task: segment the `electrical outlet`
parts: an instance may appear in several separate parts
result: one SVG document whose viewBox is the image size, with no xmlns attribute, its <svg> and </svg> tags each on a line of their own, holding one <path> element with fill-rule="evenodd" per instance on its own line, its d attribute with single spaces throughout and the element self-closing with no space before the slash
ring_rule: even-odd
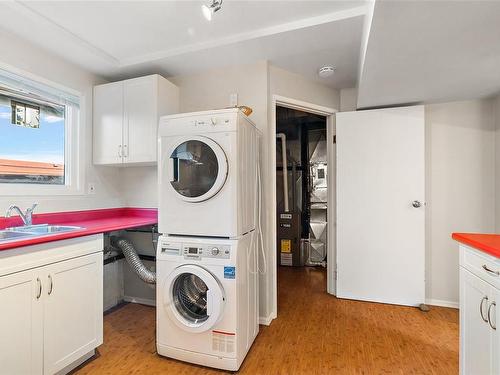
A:
<svg viewBox="0 0 500 375">
<path fill-rule="evenodd" d="M 93 194 L 91 195 L 95 194 L 96 190 L 95 185 L 94 183 L 88 183 L 88 194 Z"/>
<path fill-rule="evenodd" d="M 230 107 L 236 107 L 238 104 L 238 94 L 236 93 L 232 93 L 229 98 L 230 100 Z"/>
</svg>

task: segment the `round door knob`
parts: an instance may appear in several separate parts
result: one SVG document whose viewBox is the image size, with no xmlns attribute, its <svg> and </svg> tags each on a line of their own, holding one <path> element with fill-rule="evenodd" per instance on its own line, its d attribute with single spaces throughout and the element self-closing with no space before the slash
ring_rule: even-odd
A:
<svg viewBox="0 0 500 375">
<path fill-rule="evenodd" d="M 211 125 L 214 126 L 217 124 L 217 118 L 211 118 Z"/>
<path fill-rule="evenodd" d="M 216 247 L 214 247 L 213 249 L 212 247 L 211 253 L 214 257 L 215 256 L 219 254 L 220 250 Z"/>
<path fill-rule="evenodd" d="M 412 202 L 412 206 L 415 208 L 419 208 L 423 205 L 422 204 L 420 201 L 416 200 Z"/>
</svg>

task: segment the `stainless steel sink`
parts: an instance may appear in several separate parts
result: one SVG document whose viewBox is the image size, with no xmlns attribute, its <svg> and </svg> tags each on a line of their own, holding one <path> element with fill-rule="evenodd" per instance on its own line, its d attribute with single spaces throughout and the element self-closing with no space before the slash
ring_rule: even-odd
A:
<svg viewBox="0 0 500 375">
<path fill-rule="evenodd" d="M 45 224 L 39 224 L 41 225 L 36 225 L 13 227 L 2 230 L 0 230 L 0 242 L 10 241 L 18 239 L 26 238 L 30 238 L 63 232 L 66 232 L 83 229 L 82 227 L 74 226 L 53 225 Z"/>
<path fill-rule="evenodd" d="M 31 236 L 31 233 L 17 232 L 12 231 L 8 230 L 2 230 L 4 231 L 0 231 L 0 241 L 4 241 L 11 240 L 24 237 L 28 237 Z"/>
<path fill-rule="evenodd" d="M 83 229 L 83 228 L 76 226 L 70 226 L 54 225 L 43 224 L 39 225 L 24 226 L 8 228 L 8 230 L 19 232 L 23 232 L 33 234 L 48 234 L 60 232 L 64 232 L 76 230 Z"/>
</svg>

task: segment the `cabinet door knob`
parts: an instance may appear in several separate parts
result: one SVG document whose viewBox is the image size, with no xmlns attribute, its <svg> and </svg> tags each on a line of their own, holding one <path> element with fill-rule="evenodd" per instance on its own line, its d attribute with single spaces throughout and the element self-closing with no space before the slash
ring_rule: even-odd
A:
<svg viewBox="0 0 500 375">
<path fill-rule="evenodd" d="M 483 313 L 483 305 L 485 301 L 488 302 L 488 297 L 486 296 L 484 296 L 481 300 L 479 308 L 480 313 L 481 317 L 484 322 L 488 322 L 488 318 L 485 318 L 484 314 Z"/>
<path fill-rule="evenodd" d="M 496 325 L 494 326 L 491 319 L 491 315 L 490 317 L 492 307 L 495 306 L 495 313 L 496 311 L 496 302 L 492 302 L 489 307 L 487 312 L 487 316 L 490 327 L 494 330 L 496 330 Z"/>
<path fill-rule="evenodd" d="M 40 278 L 37 278 L 38 292 L 36 296 L 37 301 L 39 299 L 40 299 L 42 292 L 42 286 Z"/>
<path fill-rule="evenodd" d="M 51 294 L 53 290 L 53 280 L 51 275 L 48 275 L 49 282 L 49 286 L 48 295 L 52 295 Z"/>
<path fill-rule="evenodd" d="M 422 204 L 420 201 L 416 200 L 412 202 L 412 206 L 415 208 L 419 208 L 423 205 Z"/>
</svg>

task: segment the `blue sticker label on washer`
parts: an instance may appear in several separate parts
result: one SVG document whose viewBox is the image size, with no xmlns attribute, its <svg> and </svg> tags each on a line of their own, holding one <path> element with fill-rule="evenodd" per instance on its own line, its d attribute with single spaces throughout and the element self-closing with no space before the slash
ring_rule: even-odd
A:
<svg viewBox="0 0 500 375">
<path fill-rule="evenodd" d="M 227 279 L 235 279 L 235 267 L 231 266 L 225 266 L 224 269 L 224 278 Z"/>
</svg>

